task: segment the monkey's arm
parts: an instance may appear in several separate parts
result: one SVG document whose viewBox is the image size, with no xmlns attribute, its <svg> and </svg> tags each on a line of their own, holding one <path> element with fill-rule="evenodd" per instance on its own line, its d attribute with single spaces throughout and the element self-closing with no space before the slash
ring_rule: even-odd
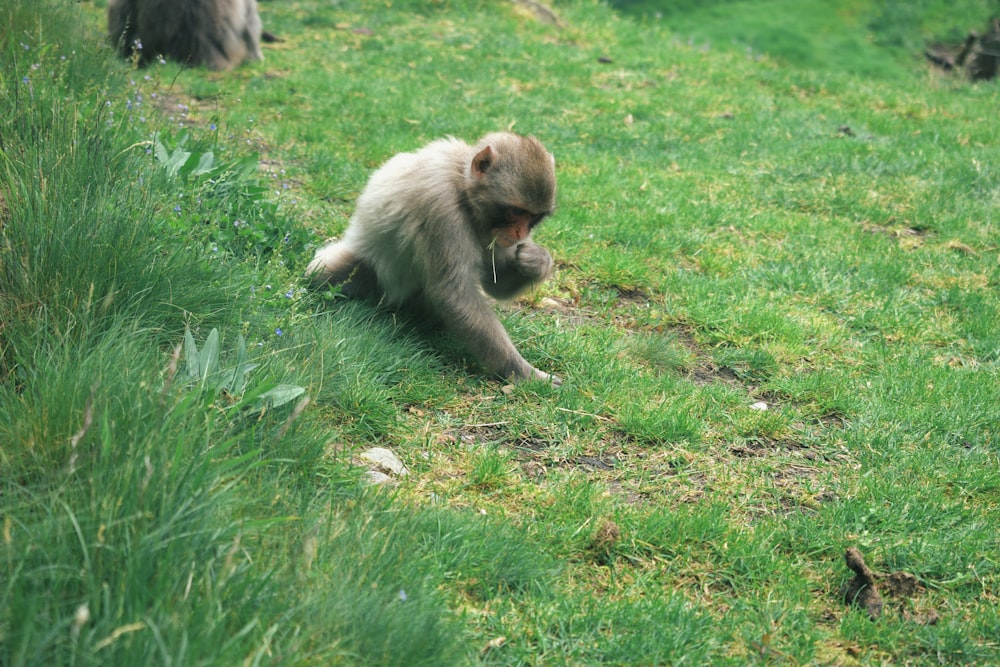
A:
<svg viewBox="0 0 1000 667">
<path fill-rule="evenodd" d="M 504 300 L 513 298 L 532 285 L 544 281 L 552 271 L 553 261 L 549 253 L 542 247 L 529 241 L 512 248 L 487 255 L 482 284 L 486 292 L 495 298 Z"/>
<path fill-rule="evenodd" d="M 424 295 L 447 326 L 491 373 L 508 380 L 543 379 L 557 386 L 561 384 L 561 378 L 539 370 L 530 365 L 519 353 L 487 300 L 470 281 L 457 281 L 444 279 L 427 286 Z"/>
</svg>

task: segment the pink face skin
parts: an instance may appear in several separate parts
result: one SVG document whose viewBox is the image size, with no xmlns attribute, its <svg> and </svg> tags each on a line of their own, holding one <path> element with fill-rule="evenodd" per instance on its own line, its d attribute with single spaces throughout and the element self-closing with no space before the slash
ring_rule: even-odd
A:
<svg viewBox="0 0 1000 667">
<path fill-rule="evenodd" d="M 527 239 L 530 235 L 533 227 L 537 225 L 548 213 L 534 213 L 518 207 L 511 207 L 506 210 L 506 225 L 496 230 L 495 240 L 502 248 L 510 248 Z"/>
</svg>

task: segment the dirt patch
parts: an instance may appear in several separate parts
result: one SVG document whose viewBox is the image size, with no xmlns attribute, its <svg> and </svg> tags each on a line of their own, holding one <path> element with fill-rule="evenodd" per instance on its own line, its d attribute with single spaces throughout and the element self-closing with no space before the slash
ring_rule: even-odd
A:
<svg viewBox="0 0 1000 667">
<path fill-rule="evenodd" d="M 211 111 L 210 105 L 203 100 L 170 92 L 157 92 L 150 95 L 147 99 L 151 100 L 153 104 L 167 120 L 184 127 L 191 127 L 208 128 L 211 121 L 206 117 Z"/>
<path fill-rule="evenodd" d="M 693 333 L 689 327 L 679 323 L 664 330 L 664 335 L 671 338 L 686 351 L 693 361 L 683 370 L 688 380 L 699 386 L 720 383 L 730 385 L 744 385 L 740 377 L 732 368 L 716 363 L 701 345 L 696 341 Z"/>
<path fill-rule="evenodd" d="M 614 496 L 623 500 L 626 504 L 634 506 L 642 505 L 649 501 L 650 494 L 638 490 L 624 484 L 621 481 L 615 480 L 608 483 L 608 491 Z"/>
<path fill-rule="evenodd" d="M 739 458 L 748 458 L 768 456 L 781 452 L 807 450 L 808 446 L 791 439 L 776 439 L 765 437 L 756 437 L 734 445 L 729 448 L 729 453 Z"/>
<path fill-rule="evenodd" d="M 930 228 L 922 225 L 909 223 L 898 224 L 891 218 L 887 223 L 883 224 L 866 221 L 860 223 L 862 230 L 867 233 L 883 235 L 896 241 L 901 250 L 914 250 L 923 246 L 926 240 L 933 232 Z"/>
<path fill-rule="evenodd" d="M 846 428 L 846 420 L 843 415 L 835 412 L 828 412 L 818 416 L 817 421 L 823 426 L 841 429 Z"/>
<path fill-rule="evenodd" d="M 897 571 L 889 574 L 885 579 L 889 594 L 895 597 L 912 597 L 926 590 L 920 584 L 915 576 L 907 572 Z"/>
<path fill-rule="evenodd" d="M 583 312 L 574 304 L 567 299 L 550 297 L 544 297 L 534 304 L 529 304 L 538 310 L 558 315 L 563 323 L 571 327 L 578 327 L 590 324 L 597 326 L 605 322 L 595 315 Z"/>
<path fill-rule="evenodd" d="M 564 459 L 561 465 L 576 467 L 590 472 L 601 471 L 613 471 L 618 460 L 614 457 L 604 458 L 593 456 L 578 456 Z"/>
<path fill-rule="evenodd" d="M 717 383 L 732 384 L 740 384 L 740 380 L 737 374 L 731 369 L 727 367 L 718 365 L 710 361 L 703 361 L 689 371 L 688 376 L 691 381 L 700 386 Z"/>
<path fill-rule="evenodd" d="M 899 603 L 898 610 L 901 617 L 907 621 L 924 625 L 932 625 L 938 623 L 939 613 L 933 608 L 923 611 L 915 612 L 907 607 L 907 601 L 923 594 L 926 589 L 912 573 L 897 571 L 887 574 L 881 574 L 869 568 L 859 550 L 850 546 L 845 553 L 845 560 L 849 569 L 855 573 L 854 577 L 845 584 L 842 590 L 844 603 L 864 610 L 873 621 L 880 617 L 887 607 L 880 589 Z"/>
<path fill-rule="evenodd" d="M 613 471 L 618 467 L 620 460 L 617 454 L 591 455 L 587 454 L 564 457 L 553 457 L 547 452 L 548 446 L 541 444 L 537 441 L 525 439 L 517 442 L 514 446 L 518 459 L 525 463 L 530 462 L 539 463 L 547 469 L 555 468 L 576 469 L 589 473 L 601 473 Z"/>
<path fill-rule="evenodd" d="M 641 289 L 632 287 L 627 287 L 612 285 L 611 288 L 617 292 L 621 302 L 627 304 L 647 304 L 650 300 L 650 295 L 645 291 Z"/>
<path fill-rule="evenodd" d="M 548 470 L 555 468 L 566 469 L 575 469 L 592 474 L 607 473 L 615 470 L 621 462 L 621 451 L 596 454 L 584 454 L 562 457 L 552 453 L 552 443 L 542 438 L 529 435 L 512 436 L 505 429 L 505 423 L 474 424 L 447 431 L 441 438 L 446 441 L 457 442 L 465 446 L 480 445 L 504 445 L 510 447 L 528 478 L 539 478 L 544 476 Z"/>
<path fill-rule="evenodd" d="M 609 565 L 615 560 L 615 548 L 620 538 L 620 529 L 617 524 L 609 519 L 602 519 L 598 524 L 591 536 L 587 549 L 590 559 L 599 564 Z"/>
</svg>

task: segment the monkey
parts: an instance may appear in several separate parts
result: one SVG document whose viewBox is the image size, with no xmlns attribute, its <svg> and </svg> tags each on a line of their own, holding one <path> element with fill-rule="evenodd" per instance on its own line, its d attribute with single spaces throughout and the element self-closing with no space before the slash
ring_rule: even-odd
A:
<svg viewBox="0 0 1000 667">
<path fill-rule="evenodd" d="M 559 387 L 562 378 L 536 369 L 520 355 L 494 311 L 487 296 L 507 301 L 551 276 L 554 261 L 548 251 L 531 240 L 532 231 L 554 211 L 556 192 L 555 159 L 536 138 L 505 132 L 487 134 L 473 146 L 453 137 L 436 140 L 416 151 L 397 154 L 375 171 L 363 190 L 343 237 L 320 248 L 305 271 L 314 286 L 339 285 L 344 296 L 374 298 L 392 306 L 414 306 L 441 321 L 492 374 L 508 380 L 541 379 Z"/>
<path fill-rule="evenodd" d="M 247 60 L 262 60 L 263 56 L 260 47 L 262 26 L 257 10 L 256 0 L 108 0 L 108 36 L 124 57 L 137 56 L 141 65 L 161 55 L 190 65 L 204 65 L 213 70 L 229 70 Z"/>
</svg>

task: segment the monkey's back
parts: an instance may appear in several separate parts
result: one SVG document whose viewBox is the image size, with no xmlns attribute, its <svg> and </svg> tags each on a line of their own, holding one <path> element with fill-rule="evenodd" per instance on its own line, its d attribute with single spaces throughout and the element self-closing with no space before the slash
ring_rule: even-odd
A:
<svg viewBox="0 0 1000 667">
<path fill-rule="evenodd" d="M 178 61 L 220 70 L 230 69 L 243 61 L 262 58 L 259 43 L 262 30 L 255 0 L 110 0 L 108 8 L 109 36 L 127 54 L 132 52 L 136 39 L 141 43 L 140 58 L 144 63 L 162 54 Z"/>
<path fill-rule="evenodd" d="M 473 233 L 454 212 L 461 210 L 460 192 L 473 151 L 467 143 L 450 138 L 433 142 L 415 152 L 396 154 L 373 174 L 359 198 L 344 240 L 374 269 L 388 302 L 399 305 L 421 290 L 428 281 L 438 271 L 452 263 L 441 261 L 443 254 L 450 253 L 478 256 L 480 252 Z"/>
</svg>

